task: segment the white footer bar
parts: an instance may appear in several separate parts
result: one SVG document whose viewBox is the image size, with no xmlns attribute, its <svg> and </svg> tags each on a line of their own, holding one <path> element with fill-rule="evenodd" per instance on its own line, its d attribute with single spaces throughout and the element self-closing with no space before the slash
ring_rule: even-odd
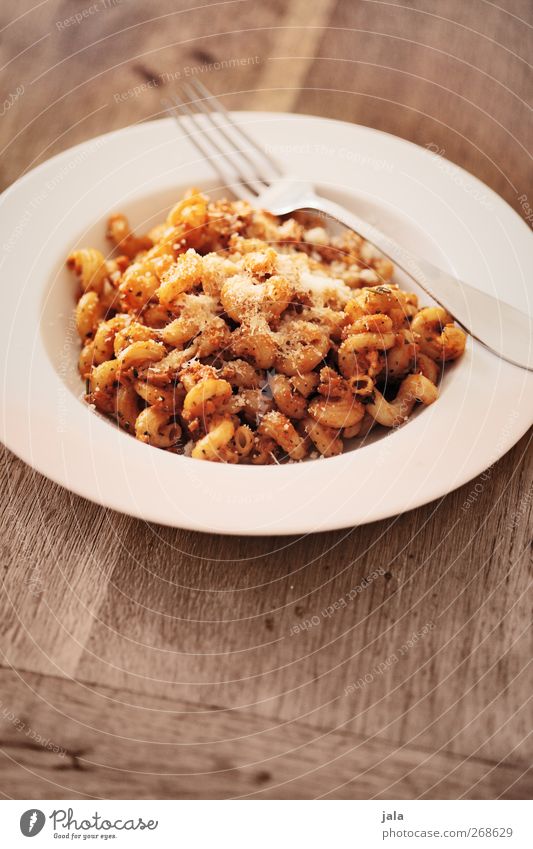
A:
<svg viewBox="0 0 533 849">
<path fill-rule="evenodd" d="M 323 849 L 331 847 L 353 847 L 357 849 L 372 849 L 376 847 L 405 847 L 409 849 L 437 849 L 470 847 L 500 849 L 528 849 L 533 846 L 532 805 L 526 801 L 265 801 L 258 800 L 214 801 L 165 801 L 151 800 L 81 801 L 12 800 L 0 802 L 2 847 L 42 847 L 68 845 L 134 847 L 183 847 L 227 849 L 297 849 Z"/>
</svg>

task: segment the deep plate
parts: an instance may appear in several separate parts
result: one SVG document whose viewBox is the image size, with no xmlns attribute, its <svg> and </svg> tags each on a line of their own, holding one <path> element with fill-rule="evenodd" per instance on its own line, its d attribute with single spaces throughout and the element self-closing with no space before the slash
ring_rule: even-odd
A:
<svg viewBox="0 0 533 849">
<path fill-rule="evenodd" d="M 276 467 L 253 467 L 203 463 L 146 446 L 92 413 L 80 398 L 83 388 L 75 367 L 79 349 L 73 322 L 75 284 L 64 268 L 65 257 L 75 244 L 104 246 L 105 217 L 112 211 L 125 211 L 135 227 L 160 219 L 185 187 L 213 185 L 209 169 L 169 118 L 132 127 L 93 140 L 57 156 L 19 180 L 2 196 L 3 286 L 7 330 L 1 340 L 2 439 L 11 450 L 43 474 L 82 496 L 142 519 L 201 531 L 268 535 L 311 532 L 359 524 L 397 514 L 440 497 L 475 476 L 504 454 L 533 423 L 533 375 L 503 362 L 469 339 L 466 354 L 446 376 L 438 402 L 385 438 L 339 457 Z M 319 184 L 323 191 L 379 225 L 406 247 L 451 270 L 469 282 L 529 311 L 526 271 L 533 266 L 533 238 L 527 227 L 503 200 L 469 174 L 417 146 L 372 129 L 313 117 L 265 113 L 239 113 L 235 117 L 286 166 L 287 171 Z"/>
</svg>

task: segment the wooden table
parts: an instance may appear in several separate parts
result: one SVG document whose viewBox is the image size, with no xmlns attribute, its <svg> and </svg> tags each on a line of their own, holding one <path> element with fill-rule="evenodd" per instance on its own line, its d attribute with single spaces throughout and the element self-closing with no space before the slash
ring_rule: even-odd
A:
<svg viewBox="0 0 533 849">
<path fill-rule="evenodd" d="M 397 518 L 346 531 L 283 539 L 239 539 L 177 531 L 136 521 L 84 501 L 42 478 L 5 450 L 2 465 L 2 575 L 0 726 L 3 796 L 18 798 L 159 798 L 246 797 L 269 798 L 517 798 L 531 795 L 528 699 L 530 524 L 533 467 L 528 435 L 486 475 L 439 501 Z M 192 73 L 199 75 L 234 108 L 273 109 L 319 114 L 366 124 L 438 149 L 489 184 L 525 217 L 532 201 L 530 92 L 533 9 L 529 0 L 411 0 L 402 4 L 377 0 L 272 0 L 268 3 L 231 1 L 193 8 L 195 0 L 87 2 L 81 22 L 65 20 L 83 4 L 8 0 L 0 9 L 5 92 L 23 91 L 1 117 L 4 186 L 53 154 L 99 133 L 160 115 L 160 96 Z"/>
</svg>

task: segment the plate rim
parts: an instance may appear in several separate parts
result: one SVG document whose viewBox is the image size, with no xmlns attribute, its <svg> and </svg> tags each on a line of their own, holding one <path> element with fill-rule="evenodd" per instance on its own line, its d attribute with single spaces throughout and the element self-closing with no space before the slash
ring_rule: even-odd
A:
<svg viewBox="0 0 533 849">
<path fill-rule="evenodd" d="M 27 457 L 5 439 L 7 447 L 11 450 L 32 468 L 75 494 L 108 508 L 143 520 L 174 527 L 206 532 L 224 533 L 229 535 L 272 536 L 283 536 L 316 532 L 308 525 L 284 527 L 269 525 L 267 529 L 261 528 L 255 529 L 250 527 L 213 528 L 208 518 L 199 522 L 193 521 L 191 517 L 185 522 L 169 521 L 160 515 L 141 515 L 130 505 L 117 506 L 115 499 L 108 500 L 100 493 L 96 496 L 75 480 L 65 481 L 65 474 L 54 475 L 46 464 Z M 19 188 L 75 153 L 91 146 L 97 140 L 108 140 L 130 134 L 173 123 L 173 118 L 164 118 L 135 124 L 96 136 L 58 153 L 26 173 L 2 193 L 1 204 Z M 371 135 L 378 134 L 394 144 L 400 143 L 407 150 L 415 150 L 417 153 L 441 159 L 439 155 L 420 146 L 413 142 L 367 126 L 313 115 L 245 111 L 232 113 L 239 118 L 251 116 L 257 118 L 291 120 L 304 122 L 311 119 L 320 123 L 335 124 L 354 130 L 363 131 Z M 405 510 L 411 510 L 441 498 L 473 479 L 492 464 L 485 458 L 472 466 L 467 475 L 459 480 L 452 486 L 437 492 L 423 493 L 405 506 Z M 513 213 L 514 227 L 518 221 L 529 235 L 529 228 L 516 211 L 492 189 L 467 171 L 449 160 L 445 160 L 446 164 L 473 181 L 492 197 L 500 209 L 505 209 Z M 381 510 L 373 510 L 371 516 L 350 523 L 343 519 L 339 521 L 328 521 L 326 525 L 317 529 L 322 532 L 341 529 L 397 516 L 399 511 L 392 512 L 386 506 Z M 523 436 L 531 425 L 533 419 L 513 432 L 512 441 L 499 453 L 498 458 L 502 456 Z M 284 466 L 280 469 L 268 467 L 262 470 L 263 480 L 274 471 L 278 476 L 295 467 Z M 254 467 L 238 467 L 241 477 L 249 477 L 258 471 Z M 212 477 L 226 475 L 226 471 L 220 474 L 221 469 L 232 469 L 236 467 L 207 464 L 219 470 L 213 473 Z M 346 454 L 336 458 L 328 458 L 327 464 L 345 462 L 351 454 Z M 179 462 L 193 463 L 196 468 L 199 462 L 186 457 L 178 457 Z M 479 345 L 471 340 L 472 349 L 477 349 Z M 128 434 L 119 434 L 133 441 Z M 149 446 L 141 447 L 153 453 Z M 69 245 L 65 244 L 65 252 L 69 250 Z M 424 414 L 430 413 L 433 408 L 429 408 Z M 109 429 L 109 422 L 102 423 Z M 87 414 L 87 418 L 96 418 Z M 302 464 L 309 467 L 314 464 Z M 355 450 L 351 455 L 358 455 Z M 408 424 L 413 427 L 414 421 Z"/>
</svg>

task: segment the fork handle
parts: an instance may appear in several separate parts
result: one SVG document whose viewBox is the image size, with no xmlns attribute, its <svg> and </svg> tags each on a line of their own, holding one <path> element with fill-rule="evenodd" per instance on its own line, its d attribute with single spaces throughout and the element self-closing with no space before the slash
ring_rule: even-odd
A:
<svg viewBox="0 0 533 849">
<path fill-rule="evenodd" d="M 310 192 L 305 199 L 305 206 L 326 214 L 354 231 L 375 246 L 407 274 L 441 306 L 445 308 L 469 334 L 502 359 L 522 368 L 533 371 L 533 321 L 532 317 L 501 300 L 477 289 L 447 273 L 426 260 L 410 253 L 372 225 L 335 203 Z"/>
</svg>

